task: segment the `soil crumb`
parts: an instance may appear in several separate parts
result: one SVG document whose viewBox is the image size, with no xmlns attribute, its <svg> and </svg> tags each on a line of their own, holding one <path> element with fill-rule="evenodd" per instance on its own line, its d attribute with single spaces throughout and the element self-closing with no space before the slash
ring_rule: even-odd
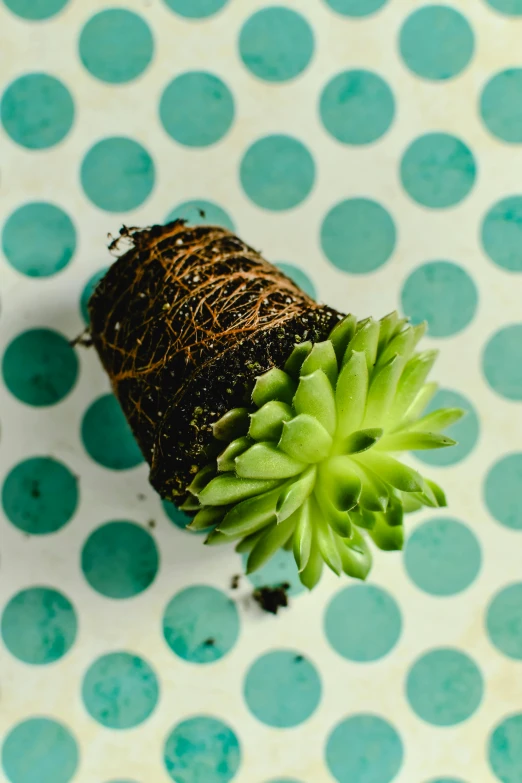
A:
<svg viewBox="0 0 522 783">
<path fill-rule="evenodd" d="M 240 577 L 241 578 L 239 574 L 237 574 L 232 577 L 230 585 L 230 589 L 234 590 L 238 589 L 240 581 Z"/>
<path fill-rule="evenodd" d="M 290 588 L 290 584 L 286 582 L 279 585 L 258 587 L 253 593 L 253 598 L 260 606 L 265 611 L 274 614 L 278 613 L 279 608 L 288 606 L 289 604 L 287 592 Z"/>
</svg>

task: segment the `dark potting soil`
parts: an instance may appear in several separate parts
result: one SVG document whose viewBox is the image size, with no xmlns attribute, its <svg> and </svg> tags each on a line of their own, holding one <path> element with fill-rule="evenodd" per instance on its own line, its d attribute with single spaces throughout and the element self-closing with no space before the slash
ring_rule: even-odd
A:
<svg viewBox="0 0 522 783">
<path fill-rule="evenodd" d="M 195 472 L 208 461 L 213 444 L 212 424 L 231 408 L 248 404 L 255 377 L 275 366 L 282 367 L 296 342 L 307 339 L 317 341 L 325 339 L 342 314 L 317 304 L 280 271 L 263 259 L 260 254 L 224 228 L 208 226 L 188 227 L 180 220 L 165 225 L 142 229 L 124 229 L 116 242 L 128 241 L 131 247 L 114 263 L 97 286 L 89 302 L 92 339 L 118 399 L 151 470 L 150 481 L 162 496 L 181 501 Z"/>
</svg>

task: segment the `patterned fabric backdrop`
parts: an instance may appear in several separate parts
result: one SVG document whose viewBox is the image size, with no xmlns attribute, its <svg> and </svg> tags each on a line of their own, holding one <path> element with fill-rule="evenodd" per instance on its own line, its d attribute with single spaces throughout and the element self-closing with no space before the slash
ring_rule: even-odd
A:
<svg viewBox="0 0 522 783">
<path fill-rule="evenodd" d="M 0 726 L 2 783 L 451 783 L 521 783 L 522 779 L 522 174 L 522 0 L 453 0 L 441 6 L 414 0 L 247 0 L 76 0 L 2 0 L 0 10 L 1 377 L 0 382 Z M 413 457 L 447 490 L 449 509 L 412 516 L 404 553 L 380 553 L 366 585 L 326 574 L 313 594 L 302 589 L 286 552 L 233 591 L 230 580 L 243 566 L 233 549 L 206 550 L 200 536 L 184 531 L 187 519 L 150 489 L 144 464 L 92 349 L 73 349 L 68 342 L 85 327 L 88 294 L 112 259 L 105 246 L 122 224 L 142 226 L 177 216 L 228 226 L 288 272 L 305 290 L 342 311 L 379 317 L 396 308 L 430 326 L 424 346 L 442 349 L 435 373 L 441 385 L 434 404 L 464 406 L 469 414 L 450 431 L 460 446 Z M 251 597 L 252 585 L 290 582 L 291 606 L 276 617 L 263 614 Z"/>
</svg>

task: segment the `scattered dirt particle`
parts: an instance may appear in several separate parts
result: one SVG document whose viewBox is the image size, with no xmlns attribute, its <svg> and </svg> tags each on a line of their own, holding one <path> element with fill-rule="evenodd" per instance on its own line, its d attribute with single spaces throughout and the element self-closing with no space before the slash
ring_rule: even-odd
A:
<svg viewBox="0 0 522 783">
<path fill-rule="evenodd" d="M 138 493 L 137 495 L 137 499 L 140 501 L 142 501 L 146 500 L 146 495 L 142 493 Z"/>
<path fill-rule="evenodd" d="M 302 655 L 299 654 L 294 657 L 294 662 L 299 663 L 303 661 L 304 659 L 303 655 Z"/>
<path fill-rule="evenodd" d="M 215 639 L 213 638 L 208 638 L 203 642 L 203 646 L 208 647 L 213 647 L 215 644 Z"/>
<path fill-rule="evenodd" d="M 149 521 L 148 519 L 147 525 L 150 529 L 154 529 L 156 526 L 156 522 L 154 519 L 150 519 Z"/>
<path fill-rule="evenodd" d="M 286 582 L 279 585 L 273 586 L 264 586 L 256 589 L 253 593 L 253 597 L 263 610 L 276 615 L 280 607 L 286 607 L 289 605 L 287 592 L 290 588 L 290 584 Z"/>
<path fill-rule="evenodd" d="M 30 493 L 32 498 L 38 499 L 41 495 L 39 482 L 37 480 L 33 480 L 31 484 L 31 488 Z"/>
<path fill-rule="evenodd" d="M 241 576 L 238 574 L 233 576 L 231 580 L 230 587 L 233 590 L 238 589 Z"/>
</svg>

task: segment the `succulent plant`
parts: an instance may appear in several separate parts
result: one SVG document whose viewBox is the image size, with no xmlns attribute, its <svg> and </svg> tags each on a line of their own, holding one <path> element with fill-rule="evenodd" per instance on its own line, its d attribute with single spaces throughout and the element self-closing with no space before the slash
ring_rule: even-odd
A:
<svg viewBox="0 0 522 783">
<path fill-rule="evenodd" d="M 189 495 L 182 508 L 196 512 L 189 530 L 211 529 L 205 542 L 211 545 L 235 541 L 238 552 L 248 552 L 247 573 L 257 570 L 281 547 L 293 551 L 302 583 L 311 589 L 319 582 L 324 562 L 334 573 L 364 579 L 371 568 L 372 557 L 367 538 L 383 550 L 402 549 L 404 514 L 425 506 L 436 507 L 447 505 L 443 489 L 394 456 L 403 452 L 452 446 L 456 442 L 440 432 L 464 415 L 460 409 L 443 409 L 422 415 L 438 386 L 426 380 L 438 353 L 432 350 L 416 352 L 416 347 L 425 330 L 425 324 L 413 326 L 394 312 L 377 321 L 370 318 L 359 321 L 350 314 L 337 324 L 324 342 L 298 342 L 282 369 L 274 368 L 258 377 L 252 392 L 252 407 L 231 409 L 213 427 L 214 438 L 224 446 L 216 459 L 200 469 L 189 488 Z"/>
</svg>

